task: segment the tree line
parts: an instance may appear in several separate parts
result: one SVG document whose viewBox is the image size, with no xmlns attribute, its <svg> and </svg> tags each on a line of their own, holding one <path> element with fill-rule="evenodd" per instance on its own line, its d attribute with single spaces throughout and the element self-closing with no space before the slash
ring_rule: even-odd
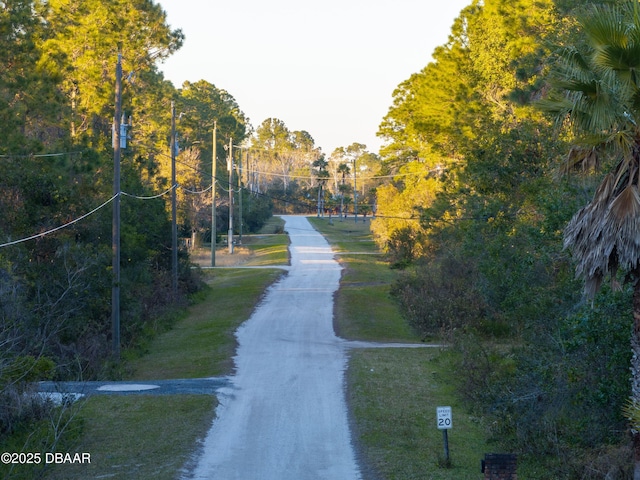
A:
<svg viewBox="0 0 640 480">
<path fill-rule="evenodd" d="M 378 216 L 371 225 L 377 240 L 403 274 L 392 290 L 410 322 L 424 338 L 440 334 L 451 340 L 460 378 L 460 388 L 472 409 L 486 420 L 492 439 L 530 464 L 527 478 L 593 479 L 598 478 L 637 478 L 639 381 L 639 266 L 638 121 L 640 42 L 640 9 L 637 1 L 487 0 L 472 2 L 455 21 L 448 42 L 435 50 L 432 62 L 399 85 L 378 133 L 387 141 L 381 152 L 383 166 L 394 178 L 377 189 Z"/>
</svg>

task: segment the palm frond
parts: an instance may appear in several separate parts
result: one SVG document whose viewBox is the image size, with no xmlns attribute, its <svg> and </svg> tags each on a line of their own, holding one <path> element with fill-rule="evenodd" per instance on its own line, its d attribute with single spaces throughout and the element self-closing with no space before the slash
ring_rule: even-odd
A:
<svg viewBox="0 0 640 480">
<path fill-rule="evenodd" d="M 598 187 L 595 192 L 591 205 L 595 205 L 598 215 L 604 212 L 608 206 L 609 203 L 614 194 L 615 184 L 615 177 L 609 172 L 603 179 Z"/>
<path fill-rule="evenodd" d="M 640 431 L 640 400 L 635 400 L 630 398 L 623 408 L 622 412 L 624 416 L 630 423 L 632 429 L 637 432 Z"/>
<path fill-rule="evenodd" d="M 574 145 L 565 158 L 560 167 L 560 173 L 567 175 L 574 171 L 588 172 L 597 170 L 599 168 L 601 157 L 597 148 L 590 146 Z"/>
<path fill-rule="evenodd" d="M 550 78 L 554 91 L 577 92 L 584 96 L 589 97 L 596 96 L 598 89 L 598 77 L 596 76 L 590 63 L 590 58 L 575 48 L 563 50 L 558 57 Z"/>
<path fill-rule="evenodd" d="M 621 193 L 616 196 L 611 203 L 610 208 L 610 212 L 613 217 L 613 220 L 616 221 L 621 228 L 626 224 L 631 223 L 634 217 L 640 217 L 640 195 L 637 186 L 633 185 L 630 185 L 623 189 Z"/>
<path fill-rule="evenodd" d="M 603 178 L 591 201 L 576 213 L 566 226 L 564 233 L 564 245 L 571 250 L 576 261 L 576 274 L 585 278 L 585 293 L 594 295 L 606 275 L 614 276 L 618 268 L 635 269 L 640 263 L 640 194 L 638 187 L 640 180 L 640 129 L 635 119 L 640 119 L 640 11 L 637 0 L 619 3 L 587 6 L 579 19 L 588 43 L 580 48 L 565 48 L 559 56 L 559 63 L 552 81 L 553 96 L 549 98 L 549 103 L 557 102 L 556 110 L 571 126 L 580 143 L 572 148 L 563 167 L 565 171 L 578 168 L 588 169 L 599 166 L 606 159 L 616 160 L 615 168 Z"/>
<path fill-rule="evenodd" d="M 637 144 L 636 134 L 635 129 L 621 128 L 613 131 L 607 135 L 603 142 L 604 145 L 608 146 L 611 151 L 617 152 L 625 158 L 630 159 L 633 155 L 633 151 Z"/>
<path fill-rule="evenodd" d="M 624 8 L 615 5 L 603 4 L 602 5 L 594 4 L 581 15 L 579 19 L 592 47 L 597 50 L 603 46 L 608 45 L 625 45 L 628 41 L 628 35 L 627 35 L 629 19 L 625 15 Z"/>
<path fill-rule="evenodd" d="M 576 275 L 585 277 L 585 293 L 591 297 L 599 288 L 605 276 L 614 275 L 619 266 L 630 270 L 636 267 L 640 259 L 640 193 L 636 185 L 629 185 L 616 195 L 612 191 L 615 186 L 615 178 L 609 173 L 600 185 L 592 201 L 575 214 L 564 230 L 564 246 L 571 249 L 577 262 Z"/>
<path fill-rule="evenodd" d="M 577 212 L 568 223 L 564 231 L 564 247 L 572 250 L 576 263 L 576 276 L 585 278 L 585 294 L 591 299 L 600 287 L 604 277 L 617 267 L 617 260 L 613 254 L 615 246 L 616 228 L 611 225 L 611 217 L 608 213 L 614 193 L 615 179 L 612 174 L 607 174 L 598 187 L 591 202 Z"/>
</svg>

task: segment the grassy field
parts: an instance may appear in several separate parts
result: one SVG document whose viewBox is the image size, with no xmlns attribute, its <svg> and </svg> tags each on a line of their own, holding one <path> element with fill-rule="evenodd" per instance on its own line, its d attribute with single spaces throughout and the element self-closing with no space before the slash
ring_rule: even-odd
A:
<svg viewBox="0 0 640 480">
<path fill-rule="evenodd" d="M 353 420 L 354 442 L 364 465 L 364 480 L 419 479 L 465 480 L 482 478 L 478 467 L 483 454 L 490 451 L 483 442 L 483 426 L 459 404 L 449 380 L 455 373 L 450 371 L 446 350 L 421 348 L 417 349 L 365 349 L 352 351 L 347 375 L 350 412 Z M 76 451 L 92 453 L 91 468 L 61 466 L 48 472 L 46 478 L 74 480 L 88 478 L 177 478 L 212 421 L 216 399 L 209 396 L 166 396 L 94 397 L 85 402 L 75 426 L 82 427 Z M 266 287 L 283 273 L 277 269 L 230 269 L 206 270 L 208 288 L 200 302 L 192 306 L 183 321 L 151 343 L 146 355 L 127 364 L 131 379 L 187 378 L 229 374 L 232 370 L 232 358 L 236 345 L 233 331 L 247 318 Z M 312 222 L 332 243 L 344 268 L 340 291 L 336 295 L 335 317 L 336 329 L 343 338 L 387 342 L 420 342 L 402 319 L 388 290 L 398 272 L 389 268 L 371 240 L 367 224 L 333 220 L 333 226 L 325 219 L 311 218 Z M 274 265 L 287 263 L 286 250 L 287 238 L 280 235 L 266 235 L 261 238 L 243 239 L 244 259 L 223 260 L 234 264 Z M 436 428 L 435 407 L 442 405 L 452 406 L 454 428 L 449 431 L 451 465 L 444 466 L 442 432 Z"/>
</svg>

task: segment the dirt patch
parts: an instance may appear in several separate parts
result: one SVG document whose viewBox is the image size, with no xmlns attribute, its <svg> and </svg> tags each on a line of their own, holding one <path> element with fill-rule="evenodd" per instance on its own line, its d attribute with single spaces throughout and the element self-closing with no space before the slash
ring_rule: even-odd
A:
<svg viewBox="0 0 640 480">
<path fill-rule="evenodd" d="M 216 266 L 225 267 L 241 266 L 245 264 L 255 256 L 251 250 L 245 247 L 235 245 L 233 254 L 229 254 L 228 249 L 216 249 L 215 258 L 215 262 Z M 201 267 L 211 267 L 211 253 L 210 249 L 198 248 L 191 251 L 190 254 L 191 262 Z"/>
</svg>

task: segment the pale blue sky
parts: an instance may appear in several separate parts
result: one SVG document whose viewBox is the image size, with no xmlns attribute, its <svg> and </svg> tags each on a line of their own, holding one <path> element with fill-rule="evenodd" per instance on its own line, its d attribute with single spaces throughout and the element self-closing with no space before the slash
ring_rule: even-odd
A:
<svg viewBox="0 0 640 480">
<path fill-rule="evenodd" d="M 321 2 L 297 0 L 158 0 L 166 12 L 171 28 L 181 28 L 186 36 L 185 46 L 159 67 L 177 88 L 186 80 L 194 82 L 203 79 L 231 93 L 255 129 L 265 118 L 274 117 L 284 121 L 290 130 L 306 130 L 328 156 L 335 148 L 356 142 L 366 144 L 369 150 L 377 153 L 382 141 L 376 135 L 379 125 L 392 103 L 392 93 L 399 83 L 428 64 L 434 49 L 447 41 L 453 21 L 472 0 L 325 0 Z"/>
</svg>

